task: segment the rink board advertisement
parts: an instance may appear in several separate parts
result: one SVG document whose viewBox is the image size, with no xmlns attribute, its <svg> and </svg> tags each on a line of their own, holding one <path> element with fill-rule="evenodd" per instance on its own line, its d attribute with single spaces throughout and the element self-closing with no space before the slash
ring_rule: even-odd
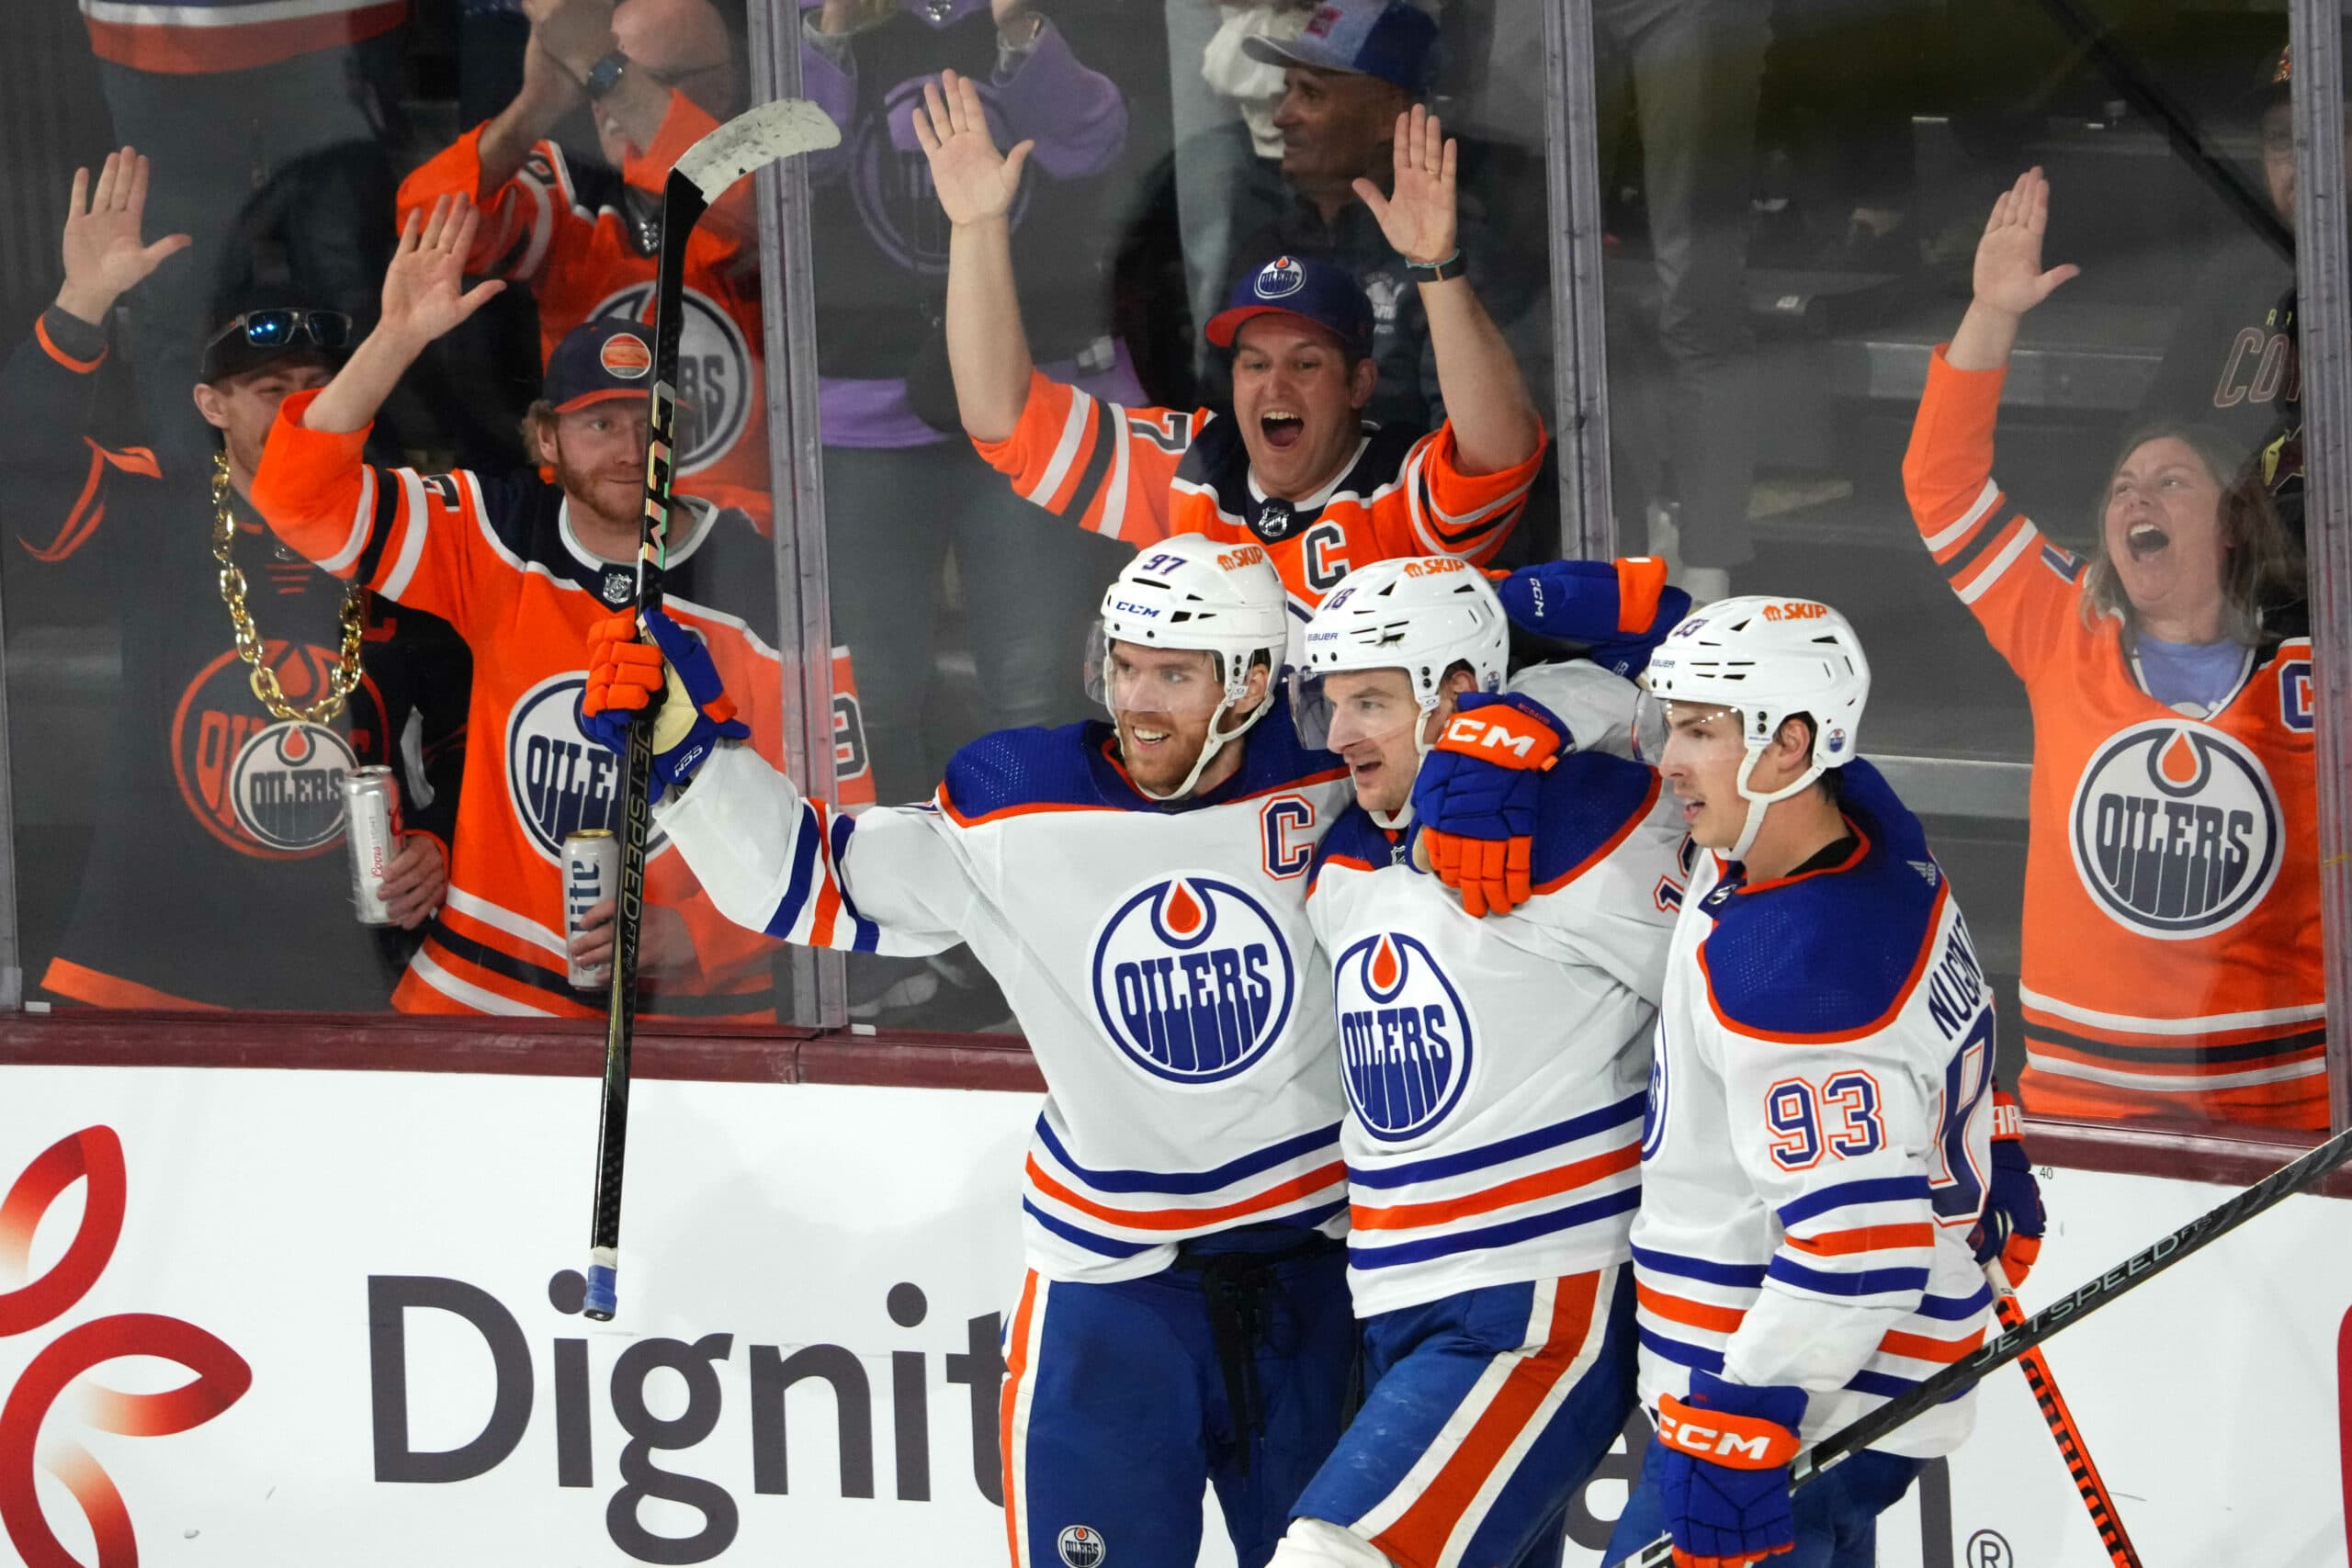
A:
<svg viewBox="0 0 2352 1568">
<path fill-rule="evenodd" d="M 633 1095 L 618 1319 L 598 1325 L 578 1315 L 598 1095 L 594 1080 L 304 1071 L 8 1067 L 0 1077 L 0 1503 L 1 1563 L 277 1565 L 463 1562 L 988 1565 L 1004 1561 L 996 1455 L 997 1316 L 1019 1285 L 1017 1187 L 1034 1096 L 877 1088 L 639 1083 Z M 2052 1365 L 2150 1562 L 2346 1562 L 2339 1337 L 2352 1305 L 2352 1203 L 2298 1197 L 2051 1344 Z M 1880 1548 L 1888 1568 L 2097 1568 L 2106 1561 L 2018 1372 L 1991 1382 L 1973 1441 L 1887 1517 Z M 2206 1185 L 2062 1171 L 2044 1176 L 2054 1230 L 2025 1295 L 2030 1306 L 2110 1266 L 2224 1195 Z M 1602 1532 L 1624 1496 L 1621 1454 L 1574 1510 L 1579 1538 Z"/>
</svg>

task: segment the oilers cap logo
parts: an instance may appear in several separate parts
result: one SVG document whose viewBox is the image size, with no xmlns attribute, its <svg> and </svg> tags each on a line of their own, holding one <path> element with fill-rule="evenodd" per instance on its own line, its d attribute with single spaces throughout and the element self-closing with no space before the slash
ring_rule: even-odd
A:
<svg viewBox="0 0 2352 1568">
<path fill-rule="evenodd" d="M 1268 300 L 1286 298 L 1300 291 L 1306 286 L 1306 272 L 1300 263 L 1291 256 L 1282 254 L 1261 268 L 1255 282 L 1253 290 L 1258 299 Z"/>
<path fill-rule="evenodd" d="M 560 863 L 566 836 L 581 830 L 618 830 L 623 760 L 582 734 L 575 719 L 577 702 L 586 684 L 586 671 L 573 671 L 547 678 L 526 692 L 511 708 L 506 729 L 505 773 L 511 805 L 532 843 L 551 864 Z M 667 848 L 666 837 L 649 829 L 647 858 Z"/>
<path fill-rule="evenodd" d="M 1152 881 L 1128 895 L 1106 921 L 1094 945 L 1093 990 L 1099 1022 L 1109 1038 L 1146 1072 L 1178 1084 L 1205 1084 L 1229 1077 L 1258 1062 L 1285 1025 L 1295 995 L 1294 964 L 1278 925 L 1255 899 L 1229 882 L 1190 874 Z"/>
<path fill-rule="evenodd" d="M 2258 760 L 2242 743 L 2215 728 L 2186 719 L 2159 719 L 2134 726 L 2112 737 L 2085 767 L 2070 813 L 2070 843 L 2076 872 L 2096 903 L 2116 922 L 2159 940 L 2189 940 L 2222 931 L 2239 921 L 2260 901 L 2276 878 L 2282 856 L 2282 815 L 2275 790 Z"/>
<path fill-rule="evenodd" d="M 1344 1084 L 1359 1120 L 1374 1137 L 1391 1142 L 1409 1139 L 1434 1128 L 1459 1101 L 1472 1070 L 1475 1028 L 1471 1015 L 1456 988 L 1421 942 L 1401 933 L 1384 932 L 1364 938 L 1344 951 L 1333 967 Z"/>
<path fill-rule="evenodd" d="M 1107 1548 L 1102 1534 L 1090 1527 L 1076 1524 L 1060 1531 L 1057 1544 L 1059 1557 L 1067 1568 L 1099 1568 L 1107 1559 Z"/>
<path fill-rule="evenodd" d="M 682 475 L 695 473 L 729 453 L 749 422 L 753 373 L 751 349 L 741 327 L 718 303 L 698 290 L 685 291 L 676 380 L 676 472 Z M 591 312 L 591 319 L 616 317 L 643 322 L 652 308 L 654 286 L 649 281 L 610 296 Z M 633 372 L 606 361 L 614 374 L 633 377 L 650 372 L 652 364 L 649 348 L 641 369 Z M 609 356 L 616 344 L 638 340 L 616 337 L 605 350 Z"/>
</svg>

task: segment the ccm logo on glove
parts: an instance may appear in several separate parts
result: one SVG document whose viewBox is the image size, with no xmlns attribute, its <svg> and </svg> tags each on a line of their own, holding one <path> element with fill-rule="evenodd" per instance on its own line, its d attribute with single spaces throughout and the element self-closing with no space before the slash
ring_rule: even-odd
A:
<svg viewBox="0 0 2352 1568">
<path fill-rule="evenodd" d="M 1448 750 L 1469 754 L 1498 750 L 1512 753 L 1521 766 L 1547 771 L 1555 762 L 1559 744 L 1556 733 L 1526 716 L 1499 705 L 1476 713 L 1457 713 L 1446 726 L 1440 743 Z"/>
<path fill-rule="evenodd" d="M 1670 1394 L 1661 1399 L 1657 1420 L 1658 1439 L 1683 1452 L 1733 1468 L 1764 1470 L 1789 1464 L 1801 1447 L 1797 1436 L 1778 1423 L 1760 1418 L 1747 1418 L 1725 1412 L 1698 1411 Z M 1702 1414 L 1709 1418 L 1703 1422 L 1691 1418 Z"/>
</svg>

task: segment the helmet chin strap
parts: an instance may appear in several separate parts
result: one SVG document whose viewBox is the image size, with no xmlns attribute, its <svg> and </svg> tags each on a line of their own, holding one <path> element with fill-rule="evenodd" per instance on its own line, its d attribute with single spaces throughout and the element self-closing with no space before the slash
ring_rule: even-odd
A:
<svg viewBox="0 0 2352 1568">
<path fill-rule="evenodd" d="M 1200 776 L 1227 743 L 1240 739 L 1272 706 L 1272 694 L 1262 699 L 1236 729 L 1228 733 L 1219 731 L 1219 722 L 1238 698 L 1229 694 L 1218 705 L 1210 716 L 1207 730 L 1196 760 L 1180 785 L 1167 794 L 1158 793 L 1131 779 L 1138 792 L 1153 801 L 1167 802 L 1181 800 L 1191 795 Z"/>
<path fill-rule="evenodd" d="M 1429 738 L 1430 719 L 1439 710 L 1439 702 L 1431 701 L 1422 706 L 1414 728 L 1416 753 L 1416 781 L 1420 765 L 1434 748 L 1434 742 Z M 1413 819 L 1409 791 L 1406 803 L 1392 813 L 1367 809 L 1367 813 L 1378 827 L 1390 831 L 1400 830 L 1409 826 Z"/>
<path fill-rule="evenodd" d="M 1816 761 L 1796 779 L 1776 791 L 1762 794 L 1750 788 L 1750 781 L 1754 768 L 1763 754 L 1764 747 L 1760 744 L 1747 749 L 1736 779 L 1739 795 L 1748 803 L 1742 832 L 1728 852 L 1729 860 L 1745 861 L 1763 825 L 1770 805 L 1794 795 L 1815 781 L 1826 769 Z"/>
</svg>

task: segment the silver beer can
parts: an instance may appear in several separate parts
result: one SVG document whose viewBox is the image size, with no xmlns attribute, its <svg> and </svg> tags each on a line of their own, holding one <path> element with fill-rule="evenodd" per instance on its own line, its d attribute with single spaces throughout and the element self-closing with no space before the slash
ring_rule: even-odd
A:
<svg viewBox="0 0 2352 1568">
<path fill-rule="evenodd" d="M 565 929 L 567 947 L 582 930 L 587 913 L 602 901 L 616 898 L 622 847 L 612 830 L 584 829 L 567 834 L 563 845 Z M 587 965 L 567 955 L 567 980 L 575 988 L 591 989 L 609 986 L 612 972 L 610 962 Z"/>
<path fill-rule="evenodd" d="M 385 926 L 392 923 L 382 891 L 390 863 L 399 851 L 401 835 L 398 784 L 390 766 L 370 766 L 349 771 L 342 779 L 347 841 L 351 858 L 353 897 L 357 920 L 363 925 Z"/>
</svg>

